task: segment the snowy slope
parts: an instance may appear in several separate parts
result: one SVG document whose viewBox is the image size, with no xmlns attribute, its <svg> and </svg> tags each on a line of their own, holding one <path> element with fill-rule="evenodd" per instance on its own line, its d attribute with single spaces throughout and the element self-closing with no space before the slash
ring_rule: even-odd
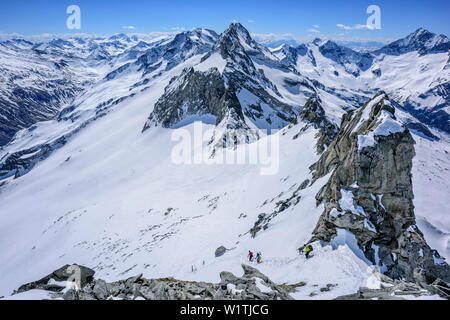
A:
<svg viewBox="0 0 450 320">
<path fill-rule="evenodd" d="M 279 172 L 271 176 L 260 175 L 264 165 L 177 165 L 172 162 L 172 151 L 177 143 L 171 139 L 175 129 L 154 127 L 142 132 L 149 115 L 171 81 L 188 68 L 204 73 L 216 67 L 220 74 L 241 69 L 245 75 L 257 75 L 257 84 L 270 96 L 298 111 L 310 97 L 318 97 L 323 103 L 327 118 L 337 124 L 346 110 L 361 106 L 377 87 L 393 93 L 394 100 L 416 99 L 429 83 L 439 81 L 436 71 L 445 65 L 447 54 L 421 55 L 415 51 L 396 56 L 383 56 L 374 60 L 373 65 L 356 78 L 348 72 L 358 60 L 358 55 L 345 62 L 336 62 L 321 55 L 319 41 L 310 45 L 304 55 L 300 54 L 295 67 L 283 62 L 283 56 L 256 43 L 240 29 L 236 33 L 240 54 L 220 52 L 220 38 L 208 30 L 199 29 L 144 44 L 134 39 L 111 39 L 107 41 L 125 41 L 130 45 L 108 51 L 107 63 L 100 61 L 91 66 L 96 81 L 74 99 L 56 119 L 38 123 L 18 133 L 13 141 L 0 150 L 0 165 L 4 166 L 9 156 L 16 154 L 20 160 L 33 159 L 33 166 L 17 175 L 16 167 L 2 177 L 0 184 L 0 295 L 8 295 L 21 284 L 35 280 L 66 264 L 78 263 L 94 268 L 97 277 L 112 281 L 143 272 L 148 278 L 173 277 L 180 279 L 218 282 L 221 270 L 241 274 L 240 264 L 245 262 L 248 250 L 262 251 L 264 263 L 257 267 L 276 283 L 308 283 L 293 295 L 299 299 L 326 299 L 353 293 L 371 277 L 366 260 L 361 258 L 351 236 L 344 234 L 330 246 L 315 247 L 313 259 L 306 261 L 297 250 L 309 240 L 323 209 L 323 205 L 316 206 L 316 195 L 328 178 L 324 177 L 311 186 L 295 193 L 305 179 L 311 179 L 310 167 L 319 157 L 316 152 L 318 130 L 303 123 L 291 124 L 272 136 L 279 139 L 280 151 Z M 450 148 L 448 134 L 430 129 L 440 141 L 415 133 L 417 155 L 414 160 L 413 183 L 418 223 L 430 245 L 450 259 L 449 244 L 448 196 L 450 189 L 448 173 Z M 292 198 L 295 194 L 296 201 L 253 238 L 249 232 L 262 213 L 269 214 L 278 207 L 278 203 Z M 271 137 L 263 137 L 259 140 L 225 152 L 232 157 L 240 151 L 264 146 Z M 240 90 L 238 98 L 243 107 L 260 102 L 251 91 Z M 215 259 L 214 252 L 221 245 L 231 250 Z M 401 119 L 419 120 L 403 109 L 399 114 Z M 192 133 L 196 124 L 188 120 L 182 128 Z M 319 292 L 326 284 L 338 284 L 329 292 Z M 52 149 L 41 158 L 35 158 L 48 145 Z M 210 130 L 203 143 L 204 151 L 214 129 Z M 217 128 L 210 122 L 202 124 L 205 130 Z M 373 74 L 374 68 L 382 70 L 380 77 Z M 433 96 L 430 103 L 439 103 L 439 97 Z M 406 69 L 408 77 L 396 78 L 397 73 L 403 75 Z M 265 127 L 246 118 L 246 123 Z M 427 66 L 417 70 L 418 64 Z M 63 41 L 60 46 L 71 46 Z"/>
<path fill-rule="evenodd" d="M 306 280 L 312 285 L 338 282 L 340 286 L 332 295 L 351 293 L 364 281 L 364 269 L 350 251 L 334 252 L 329 248 L 317 249 L 317 257 L 328 262 L 323 264 L 335 272 L 324 272 L 322 278 L 316 278 L 313 271 L 318 267 L 298 256 L 297 248 L 307 241 L 322 209 L 315 207 L 315 199 L 320 183 L 302 194 L 301 204 L 286 212 L 268 231 L 252 240 L 248 233 L 260 212 L 273 209 L 273 202 L 261 207 L 265 200 L 287 198 L 295 186 L 309 175 L 309 165 L 314 159 L 314 129 L 307 130 L 296 141 L 291 138 L 300 128 L 294 128 L 280 138 L 282 159 L 278 176 L 261 177 L 258 166 L 176 166 L 170 162 L 170 129 L 156 129 L 142 135 L 139 126 L 145 118 L 149 108 L 161 92 L 162 85 L 158 83 L 142 95 L 118 106 L 115 111 L 82 131 L 68 144 L 57 151 L 28 174 L 12 182 L 0 195 L 2 206 L 1 248 L 2 274 L 9 275 L 2 280 L 2 293 L 6 294 L 21 283 L 31 280 L 62 264 L 77 262 L 95 267 L 100 276 L 110 279 L 141 272 L 154 276 L 172 276 L 184 279 L 218 281 L 218 272 L 225 270 L 240 272 L 240 262 L 244 262 L 248 249 L 262 250 L 266 263 L 260 268 L 276 281 L 287 282 Z M 214 258 L 214 250 L 221 245 L 234 249 L 219 259 Z M 40 217 L 31 224 L 17 224 L 36 214 Z M 313 156 L 299 161 L 300 154 Z M 191 265 L 198 271 L 191 273 Z M 54 202 L 55 197 L 63 200 Z M 311 293 L 305 288 L 305 295 Z M 32 198 L 25 195 L 34 194 Z"/>
<path fill-rule="evenodd" d="M 417 135 L 413 135 L 416 142 L 416 156 L 413 162 L 413 184 L 415 197 L 414 204 L 418 225 L 424 232 L 427 242 L 444 256 L 450 262 L 450 204 L 448 200 L 450 192 L 450 185 L 448 182 L 450 178 L 450 141 L 448 136 L 441 136 L 441 141 L 431 141 Z"/>
</svg>

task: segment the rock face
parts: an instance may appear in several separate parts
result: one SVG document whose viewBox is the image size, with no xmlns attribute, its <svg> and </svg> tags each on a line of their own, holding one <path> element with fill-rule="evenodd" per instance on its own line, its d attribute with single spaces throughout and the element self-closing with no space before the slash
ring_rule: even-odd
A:
<svg viewBox="0 0 450 320">
<path fill-rule="evenodd" d="M 287 285 L 278 286 L 267 277 L 256 269 L 246 265 L 242 265 L 244 272 L 243 277 L 237 277 L 230 272 L 220 272 L 221 282 L 217 284 L 201 282 L 193 282 L 176 280 L 171 278 L 157 279 L 147 279 L 140 275 L 108 284 L 104 280 L 87 277 L 90 273 L 88 268 L 81 267 L 86 277 L 81 290 L 68 289 L 63 291 L 64 287 L 58 287 L 58 291 L 44 286 L 50 279 L 68 280 L 65 274 L 66 266 L 39 281 L 43 286 L 36 286 L 29 284 L 21 286 L 14 294 L 37 288 L 54 292 L 51 296 L 54 299 L 77 300 L 102 300 L 119 299 L 130 300 L 134 299 L 157 300 L 204 300 L 208 299 L 221 300 L 293 300 L 289 293 L 295 289 Z"/>
<path fill-rule="evenodd" d="M 173 127 L 178 124 L 183 120 L 188 120 L 191 115 L 193 120 L 203 119 L 217 125 L 229 114 L 235 117 L 237 121 L 244 121 L 242 111 L 238 100 L 234 92 L 226 88 L 225 84 L 217 68 L 213 68 L 206 72 L 196 72 L 193 67 L 183 71 L 182 75 L 173 79 L 166 89 L 164 94 L 157 102 L 144 128 L 143 132 L 152 126 L 161 126 L 167 128 Z"/>
<path fill-rule="evenodd" d="M 346 230 L 354 235 L 360 248 L 368 260 L 380 267 L 383 273 L 395 279 L 405 279 L 411 282 L 418 281 L 416 274 L 420 269 L 426 272 L 428 285 L 439 278 L 446 282 L 450 282 L 450 268 L 434 249 L 428 246 L 423 235 L 416 225 L 413 202 L 413 192 L 411 178 L 412 160 L 415 155 L 414 140 L 406 127 L 396 119 L 394 108 L 386 95 L 381 92 L 359 110 L 350 112 L 344 116 L 338 134 L 316 164 L 311 167 L 314 172 L 314 180 L 331 173 L 328 183 L 316 194 L 317 204 L 325 203 L 325 209 L 315 229 L 312 241 L 319 240 L 329 242 L 337 236 L 340 231 Z"/>
</svg>

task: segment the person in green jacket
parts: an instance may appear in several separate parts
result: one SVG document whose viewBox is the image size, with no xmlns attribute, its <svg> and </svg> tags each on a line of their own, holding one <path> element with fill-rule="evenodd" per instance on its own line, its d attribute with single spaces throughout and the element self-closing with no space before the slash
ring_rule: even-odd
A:
<svg viewBox="0 0 450 320">
<path fill-rule="evenodd" d="M 313 249 L 312 245 L 309 244 L 305 246 L 304 251 L 306 258 L 308 259 L 310 254 L 313 250 Z"/>
</svg>

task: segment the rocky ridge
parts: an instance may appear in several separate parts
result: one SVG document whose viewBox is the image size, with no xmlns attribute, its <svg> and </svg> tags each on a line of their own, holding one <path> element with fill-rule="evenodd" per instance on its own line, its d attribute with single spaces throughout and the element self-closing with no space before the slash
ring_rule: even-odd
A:
<svg viewBox="0 0 450 320">
<path fill-rule="evenodd" d="M 295 291 L 296 285 L 278 285 L 274 283 L 266 276 L 256 269 L 246 265 L 242 265 L 244 273 L 242 277 L 238 277 L 229 272 L 220 272 L 221 283 L 213 283 L 186 281 L 177 280 L 172 278 L 156 279 L 145 279 L 142 274 L 127 279 L 109 283 L 101 279 L 94 279 L 94 270 L 85 267 L 76 265 L 66 265 L 38 281 L 23 285 L 12 294 L 17 295 L 34 289 L 47 290 L 50 294 L 50 299 L 79 300 L 180 300 L 293 300 L 289 293 Z M 74 272 L 79 272 L 79 286 L 73 279 Z"/>
<path fill-rule="evenodd" d="M 19 295 L 34 290 L 42 290 L 48 292 L 48 299 L 55 300 L 267 300 L 293 300 L 291 295 L 300 287 L 307 286 L 305 282 L 289 285 L 285 284 L 277 285 L 266 276 L 256 269 L 247 265 L 242 265 L 244 273 L 240 278 L 229 272 L 220 272 L 221 283 L 213 283 L 177 280 L 172 278 L 148 279 L 141 274 L 122 280 L 109 283 L 101 279 L 94 279 L 95 271 L 86 267 L 75 264 L 63 266 L 40 280 L 23 285 L 13 292 L 12 296 Z M 382 274 L 375 268 L 371 281 L 372 288 L 361 287 L 357 293 L 339 297 L 335 300 L 401 300 L 414 298 L 427 297 L 435 298 L 437 294 L 448 299 L 450 292 L 449 288 L 445 283 L 437 281 L 431 285 L 426 285 L 425 289 L 418 284 L 410 283 L 403 280 L 394 280 Z M 336 285 L 330 284 L 320 289 L 321 293 L 328 291 Z"/>
</svg>

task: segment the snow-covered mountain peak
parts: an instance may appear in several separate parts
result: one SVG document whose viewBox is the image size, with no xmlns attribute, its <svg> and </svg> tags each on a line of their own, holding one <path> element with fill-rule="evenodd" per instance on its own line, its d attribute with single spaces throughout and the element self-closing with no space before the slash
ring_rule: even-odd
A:
<svg viewBox="0 0 450 320">
<path fill-rule="evenodd" d="M 324 42 L 323 40 L 319 38 L 315 38 L 312 42 L 312 44 L 317 45 L 315 46 L 319 46 L 323 44 Z"/>
<path fill-rule="evenodd" d="M 244 40 L 246 43 L 250 44 L 253 40 L 249 32 L 243 25 L 238 22 L 234 22 L 229 25 L 229 27 L 223 32 L 222 36 L 230 36 L 235 37 L 237 36 Z"/>
<path fill-rule="evenodd" d="M 131 42 L 132 41 L 129 36 L 126 35 L 126 34 L 120 33 L 122 34 L 116 34 L 110 37 L 109 36 L 109 40 L 114 40 L 112 41 L 118 40 L 127 42 Z"/>
<path fill-rule="evenodd" d="M 249 52 L 256 51 L 263 47 L 254 41 L 247 29 L 239 23 L 232 23 L 220 36 L 216 44 L 216 48 L 221 50 L 223 55 L 225 51 L 229 53 L 224 55 L 231 55 L 232 52 L 244 51 Z"/>
<path fill-rule="evenodd" d="M 450 42 L 448 38 L 444 35 L 438 35 L 428 31 L 422 28 L 420 28 L 403 39 L 400 39 L 378 50 L 374 51 L 374 54 L 378 54 L 382 53 L 390 55 L 398 55 L 410 52 L 417 51 L 422 55 L 433 53 L 449 52 L 450 48 Z"/>
<path fill-rule="evenodd" d="M 373 61 L 373 57 L 368 53 L 360 53 L 346 47 L 338 45 L 339 44 L 329 40 L 319 47 L 320 53 L 325 57 L 330 59 L 343 66 L 347 72 L 357 77 L 359 76 L 361 71 L 365 71 L 369 69 L 372 65 Z"/>
</svg>

